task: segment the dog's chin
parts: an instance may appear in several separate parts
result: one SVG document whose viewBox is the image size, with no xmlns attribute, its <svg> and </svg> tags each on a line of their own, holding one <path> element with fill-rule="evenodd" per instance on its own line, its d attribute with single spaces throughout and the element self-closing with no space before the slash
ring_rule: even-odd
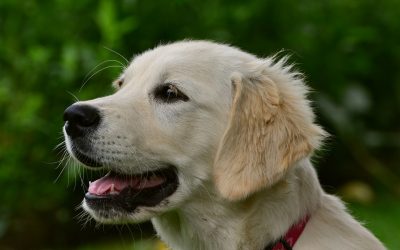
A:
<svg viewBox="0 0 400 250">
<path fill-rule="evenodd" d="M 117 210 L 111 209 L 113 210 L 98 210 L 91 208 L 88 204 L 84 198 L 82 204 L 82 208 L 96 221 L 103 224 L 118 224 L 135 223 L 139 223 L 151 220 L 153 218 L 168 211 L 170 208 L 161 206 L 151 208 L 149 207 L 139 207 L 134 210 L 129 212 L 125 211 Z"/>
</svg>

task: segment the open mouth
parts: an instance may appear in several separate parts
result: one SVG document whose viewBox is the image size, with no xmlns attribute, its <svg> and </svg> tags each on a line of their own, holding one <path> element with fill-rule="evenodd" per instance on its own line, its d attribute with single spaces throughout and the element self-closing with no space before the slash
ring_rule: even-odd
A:
<svg viewBox="0 0 400 250">
<path fill-rule="evenodd" d="M 136 175 L 124 175 L 112 171 L 103 177 L 93 182 L 90 182 L 88 191 L 85 196 L 86 203 L 91 209 L 104 211 L 112 209 L 117 210 L 122 210 L 128 212 L 133 212 L 133 210 L 139 206 L 144 206 L 151 207 L 157 205 L 166 198 L 175 192 L 178 186 L 178 176 L 177 178 L 175 167 L 171 166 L 170 167 L 155 171 L 148 172 Z"/>
</svg>

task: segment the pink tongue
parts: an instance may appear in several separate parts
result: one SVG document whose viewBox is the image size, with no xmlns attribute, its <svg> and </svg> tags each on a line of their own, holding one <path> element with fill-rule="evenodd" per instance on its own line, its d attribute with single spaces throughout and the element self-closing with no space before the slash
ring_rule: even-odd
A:
<svg viewBox="0 0 400 250">
<path fill-rule="evenodd" d="M 90 182 L 88 192 L 91 194 L 98 195 L 117 194 L 125 188 L 129 187 L 140 190 L 140 189 L 152 187 L 157 186 L 163 183 L 166 180 L 157 176 L 153 176 L 149 178 L 140 178 L 136 176 L 129 177 L 111 176 L 108 173 L 107 175 L 93 182 Z"/>
</svg>

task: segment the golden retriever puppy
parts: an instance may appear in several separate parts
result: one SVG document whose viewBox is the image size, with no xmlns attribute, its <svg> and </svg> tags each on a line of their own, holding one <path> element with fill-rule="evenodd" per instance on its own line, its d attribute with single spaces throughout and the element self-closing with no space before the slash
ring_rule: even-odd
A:
<svg viewBox="0 0 400 250">
<path fill-rule="evenodd" d="M 151 219 L 158 234 L 172 249 L 241 250 L 283 249 L 308 250 L 377 250 L 385 248 L 370 232 L 348 214 L 342 202 L 337 198 L 323 191 L 310 160 L 312 154 L 320 145 L 326 134 L 314 121 L 314 114 L 306 97 L 307 89 L 300 74 L 284 63 L 286 59 L 260 58 L 230 46 L 204 41 L 183 41 L 157 47 L 135 57 L 116 82 L 116 92 L 112 95 L 73 104 L 64 113 L 65 124 L 64 131 L 67 148 L 71 155 L 90 169 L 108 169 L 108 175 L 91 182 L 81 207 L 97 221 L 103 223 L 139 222 Z"/>
</svg>

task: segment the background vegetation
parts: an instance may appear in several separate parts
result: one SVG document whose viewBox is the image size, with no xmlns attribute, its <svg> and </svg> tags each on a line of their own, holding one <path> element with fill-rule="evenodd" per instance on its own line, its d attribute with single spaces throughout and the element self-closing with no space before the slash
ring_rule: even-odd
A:
<svg viewBox="0 0 400 250">
<path fill-rule="evenodd" d="M 59 176 L 62 167 L 57 168 L 57 162 L 62 158 L 54 148 L 61 140 L 62 114 L 64 109 L 74 101 L 74 96 L 84 99 L 111 93 L 110 83 L 120 70 L 119 63 L 105 60 L 124 60 L 107 48 L 113 49 L 128 58 L 158 44 L 186 38 L 207 39 L 229 43 L 263 57 L 278 52 L 292 55 L 292 60 L 307 77 L 307 81 L 315 91 L 312 95 L 320 123 L 333 135 L 317 161 L 322 184 L 330 193 L 339 193 L 347 199 L 356 216 L 364 221 L 391 249 L 400 249 L 396 235 L 400 235 L 399 183 L 400 126 L 400 1 L 348 0 L 316 1 L 312 0 L 253 1 L 223 0 L 184 0 L 154 1 L 134 0 L 26 1 L 0 0 L 0 249 L 90 249 L 103 241 L 130 243 L 133 239 L 146 238 L 152 233 L 150 225 L 114 227 L 97 227 L 89 223 L 85 228 L 76 216 L 80 213 L 74 209 L 80 203 L 85 187 L 76 178 L 76 171 L 71 166 Z M 134 249 L 154 249 L 156 243 L 146 241 L 136 244 Z M 92 72 L 96 74 L 80 89 Z M 103 62 L 101 66 L 91 71 L 97 65 Z"/>
</svg>

